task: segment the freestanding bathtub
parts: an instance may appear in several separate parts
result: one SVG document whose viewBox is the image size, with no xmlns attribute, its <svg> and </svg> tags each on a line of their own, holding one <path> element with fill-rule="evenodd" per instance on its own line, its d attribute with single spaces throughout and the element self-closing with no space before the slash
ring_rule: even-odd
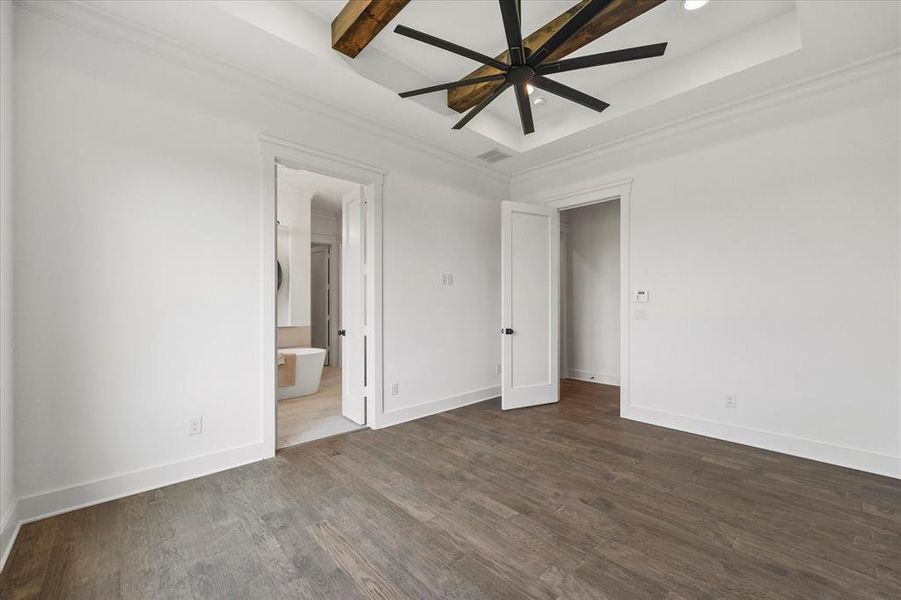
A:
<svg viewBox="0 0 901 600">
<path fill-rule="evenodd" d="M 319 389 L 326 350 L 317 348 L 282 348 L 277 351 L 282 354 L 296 354 L 296 366 L 295 385 L 278 388 L 277 395 L 278 400 L 289 398 L 304 396 L 316 393 Z"/>
</svg>

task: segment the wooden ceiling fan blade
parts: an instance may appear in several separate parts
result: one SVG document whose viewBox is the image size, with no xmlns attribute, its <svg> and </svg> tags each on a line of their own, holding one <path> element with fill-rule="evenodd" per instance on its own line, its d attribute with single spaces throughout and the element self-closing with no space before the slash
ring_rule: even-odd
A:
<svg viewBox="0 0 901 600">
<path fill-rule="evenodd" d="M 495 68 L 504 71 L 510 66 L 494 58 L 442 39 L 402 25 L 397 25 L 395 29 L 396 33 L 444 50 L 470 59 Z"/>
<path fill-rule="evenodd" d="M 540 74 L 558 73 L 592 67 L 643 59 L 662 56 L 666 50 L 667 42 L 595 54 L 552 62 L 541 65 L 536 68 L 536 72 Z"/>
<path fill-rule="evenodd" d="M 590 0 L 543 44 L 537 49 L 532 52 L 528 58 L 527 63 L 534 67 L 538 65 L 552 53 L 576 34 L 598 14 L 608 6 L 613 0 Z"/>
<path fill-rule="evenodd" d="M 399 93 L 400 97 L 405 98 L 430 93 L 437 91 L 441 91 L 461 86 L 494 81 L 503 81 L 506 77 L 501 74 L 493 75 L 445 83 L 418 89 Z"/>
<path fill-rule="evenodd" d="M 512 83 L 506 80 L 502 85 L 498 86 L 492 93 L 477 105 L 471 109 L 468 113 L 453 126 L 453 129 L 460 129 L 463 127 L 492 102 L 512 85 Z"/>
<path fill-rule="evenodd" d="M 536 87 L 596 111 L 601 112 L 610 106 L 609 104 L 570 87 L 536 74 L 529 82 Z"/>
<path fill-rule="evenodd" d="M 506 39 L 512 65 L 522 65 L 525 59 L 521 30 L 521 25 L 518 0 L 499 0 L 500 7 Z"/>
<path fill-rule="evenodd" d="M 526 83 L 520 83 L 515 85 L 516 98 L 520 116 L 524 136 L 534 132 L 534 124 L 530 101 Z"/>
</svg>

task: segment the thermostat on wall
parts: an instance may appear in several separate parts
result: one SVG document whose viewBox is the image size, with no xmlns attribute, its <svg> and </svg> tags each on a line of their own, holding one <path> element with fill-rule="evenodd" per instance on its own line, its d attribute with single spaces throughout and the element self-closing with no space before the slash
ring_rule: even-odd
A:
<svg viewBox="0 0 901 600">
<path fill-rule="evenodd" d="M 648 290 L 644 289 L 635 289 L 633 295 L 633 303 L 649 303 L 649 295 Z"/>
</svg>

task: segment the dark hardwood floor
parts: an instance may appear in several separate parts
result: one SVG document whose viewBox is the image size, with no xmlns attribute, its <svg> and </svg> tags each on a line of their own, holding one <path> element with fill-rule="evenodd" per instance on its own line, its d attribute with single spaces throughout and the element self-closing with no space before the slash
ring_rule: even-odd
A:
<svg viewBox="0 0 901 600">
<path fill-rule="evenodd" d="M 894 480 L 619 419 L 617 388 L 565 381 L 560 404 L 502 413 L 495 400 L 379 431 L 362 431 L 281 452 L 273 459 L 25 525 L 0 578 L 0 598 L 231 598 L 451 598 L 605 598 L 609 599 L 782 598 L 901 598 L 901 482 Z"/>
</svg>

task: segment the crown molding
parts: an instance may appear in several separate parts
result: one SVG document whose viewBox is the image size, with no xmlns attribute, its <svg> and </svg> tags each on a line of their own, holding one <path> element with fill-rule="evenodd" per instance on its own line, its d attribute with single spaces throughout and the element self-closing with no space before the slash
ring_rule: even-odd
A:
<svg viewBox="0 0 901 600">
<path fill-rule="evenodd" d="M 335 221 L 339 220 L 339 215 L 336 213 L 313 209 L 311 212 L 311 216 L 316 216 L 321 218 Z"/>
<path fill-rule="evenodd" d="M 343 110 L 331 101 L 309 92 L 298 90 L 236 66 L 213 54 L 187 44 L 173 37 L 130 20 L 118 16 L 82 0 L 71 0 L 64 2 L 47 2 L 36 0 L 13 0 L 17 7 L 81 31 L 95 37 L 117 44 L 247 91 L 255 92 L 297 108 L 329 118 L 377 137 L 389 139 L 402 146 L 411 146 L 438 159 L 451 162 L 462 168 L 476 171 L 499 183 L 510 185 L 510 175 L 491 168 L 472 157 L 451 151 L 422 138 L 382 123 L 355 116 L 351 110 Z"/>
<path fill-rule="evenodd" d="M 568 154 L 513 173 L 510 182 L 520 184 L 545 177 L 549 174 L 562 169 L 594 161 L 611 154 L 724 121 L 733 119 L 765 109 L 776 107 L 794 100 L 851 84 L 861 80 L 892 71 L 898 72 L 901 47 L 779 87 L 766 91 L 739 101 L 714 108 L 646 130 L 596 145 L 588 149 Z"/>
</svg>

